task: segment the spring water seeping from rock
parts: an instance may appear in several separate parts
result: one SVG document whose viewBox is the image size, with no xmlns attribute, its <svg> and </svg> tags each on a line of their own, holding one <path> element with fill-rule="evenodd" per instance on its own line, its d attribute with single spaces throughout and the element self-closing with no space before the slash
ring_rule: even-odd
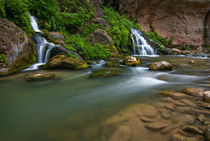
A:
<svg viewBox="0 0 210 141">
<path fill-rule="evenodd" d="M 155 53 L 153 49 L 147 42 L 142 35 L 142 33 L 138 30 L 132 28 L 131 31 L 131 35 L 133 43 L 133 50 L 132 55 L 137 56 L 142 56 L 155 55 Z"/>
</svg>

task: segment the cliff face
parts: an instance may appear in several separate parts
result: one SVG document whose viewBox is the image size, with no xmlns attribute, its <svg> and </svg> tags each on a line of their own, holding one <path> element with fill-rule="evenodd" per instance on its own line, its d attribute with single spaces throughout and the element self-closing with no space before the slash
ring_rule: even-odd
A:
<svg viewBox="0 0 210 141">
<path fill-rule="evenodd" d="M 210 0 L 128 0 L 119 0 L 117 3 L 112 0 L 105 0 L 104 2 L 108 4 L 114 5 L 118 5 L 117 8 L 121 14 L 127 15 L 131 19 L 137 18 L 139 23 L 143 30 L 150 31 L 150 25 L 152 25 L 163 37 L 174 38 L 173 44 L 178 45 L 196 45 L 201 46 L 204 42 L 204 35 L 206 27 L 205 28 L 204 20 L 210 8 Z M 206 22 L 208 23 L 209 18 Z"/>
</svg>

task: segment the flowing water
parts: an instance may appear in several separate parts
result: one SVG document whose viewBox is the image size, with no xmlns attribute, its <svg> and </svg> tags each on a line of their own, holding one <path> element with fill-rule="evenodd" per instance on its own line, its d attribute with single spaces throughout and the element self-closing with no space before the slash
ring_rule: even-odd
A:
<svg viewBox="0 0 210 141">
<path fill-rule="evenodd" d="M 142 56 L 155 55 L 155 53 L 153 49 L 147 42 L 143 36 L 141 32 L 142 31 L 137 30 L 132 28 L 131 31 L 131 35 L 133 43 L 133 54 L 131 55 L 138 56 L 138 55 Z"/>
<path fill-rule="evenodd" d="M 187 64 L 192 58 L 173 56 L 166 56 L 164 57 L 143 57 L 144 63 L 141 67 L 130 67 L 122 66 L 123 73 L 119 76 L 107 78 L 89 78 L 90 73 L 94 70 L 104 68 L 104 61 L 100 61 L 99 64 L 95 64 L 89 69 L 81 71 L 71 71 L 67 70 L 51 71 L 46 72 L 54 72 L 58 76 L 54 80 L 42 82 L 26 82 L 23 77 L 29 72 L 23 72 L 15 75 L 0 79 L 0 137 L 2 141 L 107 141 L 115 128 L 105 126 L 105 121 L 128 106 L 136 103 L 147 104 L 151 104 L 158 100 L 158 92 L 161 90 L 172 90 L 181 91 L 187 87 L 203 87 L 209 90 L 209 83 L 205 83 L 209 80 L 210 62 L 208 58 L 193 58 L 196 64 Z M 176 66 L 173 72 L 154 72 L 147 69 L 148 64 L 160 60 L 167 60 Z M 161 136 L 157 141 L 166 141 L 166 138 Z M 140 138 L 144 141 L 146 134 Z"/>
</svg>

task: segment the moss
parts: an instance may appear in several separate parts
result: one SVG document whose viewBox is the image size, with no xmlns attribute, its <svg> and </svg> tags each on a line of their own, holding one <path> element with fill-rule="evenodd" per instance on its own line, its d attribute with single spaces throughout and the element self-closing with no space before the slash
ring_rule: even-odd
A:
<svg viewBox="0 0 210 141">
<path fill-rule="evenodd" d="M 106 67 L 120 67 L 120 63 L 118 62 L 112 62 L 114 61 L 110 62 L 112 61 L 106 63 Z"/>
<path fill-rule="evenodd" d="M 1 53 L 3 54 L 0 54 L 0 67 L 2 63 L 2 65 L 7 65 L 8 63 L 7 59 L 5 54 Z"/>
<path fill-rule="evenodd" d="M 21 34 L 19 38 L 20 43 L 23 43 L 25 39 L 25 35 L 23 34 Z"/>
</svg>

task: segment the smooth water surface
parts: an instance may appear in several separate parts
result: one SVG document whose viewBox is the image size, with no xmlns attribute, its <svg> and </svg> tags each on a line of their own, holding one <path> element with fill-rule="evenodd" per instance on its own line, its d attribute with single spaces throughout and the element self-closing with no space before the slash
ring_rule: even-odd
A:
<svg viewBox="0 0 210 141">
<path fill-rule="evenodd" d="M 173 56 L 167 56 L 163 57 L 143 57 L 144 62 L 141 67 L 130 67 L 122 66 L 123 73 L 118 76 L 106 78 L 89 78 L 90 73 L 94 70 L 103 68 L 104 61 L 99 64 L 94 65 L 90 69 L 82 71 L 71 71 L 67 70 L 53 71 L 47 71 L 56 73 L 57 78 L 54 80 L 43 82 L 28 82 L 24 80 L 24 76 L 29 72 L 23 72 L 15 75 L 0 79 L 0 136 L 2 141 L 88 141 L 107 140 L 112 132 L 112 129 L 104 127 L 103 124 L 106 119 L 128 106 L 135 103 L 151 103 L 157 100 L 157 95 L 160 90 L 174 90 L 181 91 L 187 87 L 203 87 L 208 89 L 209 85 L 205 83 L 209 80 L 210 62 L 208 58 L 190 58 Z M 167 60 L 173 64 L 174 64 L 174 71 L 170 72 L 156 72 L 150 71 L 146 68 L 150 63 L 158 60 Z M 193 59 L 196 64 L 188 64 L 188 62 Z"/>
</svg>

